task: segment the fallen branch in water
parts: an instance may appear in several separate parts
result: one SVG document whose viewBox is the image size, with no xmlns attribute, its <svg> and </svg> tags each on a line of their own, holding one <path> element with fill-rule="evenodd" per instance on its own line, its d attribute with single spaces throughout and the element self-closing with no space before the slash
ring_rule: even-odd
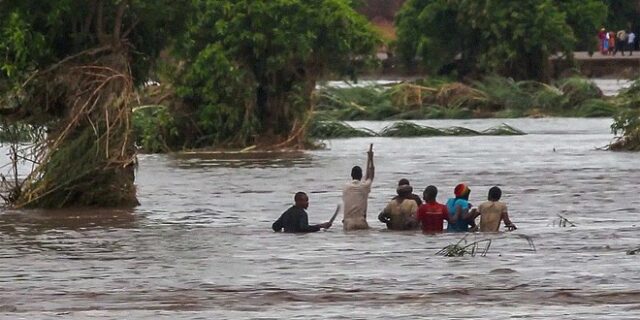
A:
<svg viewBox="0 0 640 320">
<path fill-rule="evenodd" d="M 455 244 L 449 245 L 445 247 L 435 254 L 437 255 L 449 257 L 461 257 L 466 255 L 474 257 L 478 251 L 480 252 L 480 256 L 486 256 L 487 253 L 491 245 L 491 239 L 485 239 L 477 241 L 467 244 L 467 234 Z M 486 244 L 482 248 L 481 244 Z"/>
<path fill-rule="evenodd" d="M 640 247 L 637 247 L 637 248 L 629 250 L 625 253 L 628 255 L 635 255 L 640 253 Z"/>
<path fill-rule="evenodd" d="M 558 222 L 558 226 L 561 227 L 565 227 L 569 226 L 572 227 L 576 227 L 576 225 L 568 219 L 565 217 L 559 214 L 556 215 L 560 218 Z M 553 226 L 555 226 L 556 222 L 554 219 L 553 224 Z"/>
<path fill-rule="evenodd" d="M 469 243 L 467 241 L 468 234 L 467 234 L 455 244 L 449 245 L 437 252 L 436 255 L 448 257 L 459 257 L 468 256 L 475 257 L 479 253 L 483 258 L 487 254 L 493 241 L 499 239 L 505 238 L 508 236 L 502 236 L 494 238 L 487 238 Z M 515 236 L 526 240 L 533 252 L 537 251 L 534 243 L 532 237 L 521 234 L 515 234 Z"/>
</svg>

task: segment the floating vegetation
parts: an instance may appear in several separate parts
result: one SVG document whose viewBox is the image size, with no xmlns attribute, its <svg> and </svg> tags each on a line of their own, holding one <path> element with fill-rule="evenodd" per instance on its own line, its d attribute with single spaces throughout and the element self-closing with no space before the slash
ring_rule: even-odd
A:
<svg viewBox="0 0 640 320">
<path fill-rule="evenodd" d="M 453 127 L 441 129 L 432 127 L 424 126 L 409 122 L 398 122 L 384 128 L 380 133 L 380 136 L 387 137 L 418 137 L 441 136 L 470 136 L 493 135 L 526 135 L 523 131 L 514 128 L 506 124 L 504 124 L 481 131 L 476 131 L 468 128 L 460 127 Z"/>
<path fill-rule="evenodd" d="M 554 220 L 553 222 L 553 226 L 556 226 L 557 223 L 558 227 L 576 227 L 576 225 L 571 221 L 565 217 L 559 214 L 556 215 L 560 218 L 558 220 Z"/>
<path fill-rule="evenodd" d="M 625 253 L 628 255 L 635 255 L 640 253 L 640 247 L 637 247 L 637 248 L 629 250 Z"/>
<path fill-rule="evenodd" d="M 494 136 L 499 135 L 526 135 L 526 133 L 507 124 L 503 123 L 501 125 L 487 129 L 480 132 L 484 135 L 490 135 Z"/>
<path fill-rule="evenodd" d="M 519 130 L 508 125 L 504 124 L 481 131 L 478 131 L 463 127 L 437 128 L 426 126 L 422 126 L 415 123 L 403 121 L 396 122 L 377 133 L 371 130 L 362 128 L 355 128 L 346 123 L 338 121 L 316 121 L 311 127 L 309 133 L 311 137 L 322 139 L 361 137 L 381 136 L 382 137 L 424 137 L 447 136 L 473 136 L 520 135 L 526 135 L 523 131 Z"/>
<path fill-rule="evenodd" d="M 372 130 L 355 128 L 344 122 L 338 121 L 316 121 L 310 129 L 309 134 L 311 137 L 324 139 L 345 138 L 362 137 L 366 137 L 377 136 L 378 134 Z"/>
<path fill-rule="evenodd" d="M 445 131 L 433 127 L 421 126 L 417 124 L 403 121 L 404 122 L 397 122 L 389 126 L 384 128 L 380 133 L 381 136 L 388 137 L 419 137 L 438 136 L 442 136 L 446 135 Z"/>
<path fill-rule="evenodd" d="M 449 245 L 445 247 L 436 253 L 436 255 L 448 257 L 456 257 L 471 256 L 473 257 L 479 254 L 484 257 L 487 253 L 491 245 L 492 241 L 491 239 L 485 239 L 468 243 L 467 238 L 469 234 L 467 234 L 455 244 Z"/>
<path fill-rule="evenodd" d="M 448 257 L 458 257 L 469 256 L 474 257 L 477 255 L 486 256 L 491 246 L 493 240 L 505 238 L 507 236 L 503 236 L 496 238 L 487 238 L 471 242 L 467 241 L 468 233 L 456 243 L 449 245 L 437 252 L 436 255 Z M 515 234 L 515 236 L 526 240 L 530 248 L 533 252 L 537 252 L 533 239 L 529 236 L 521 234 Z"/>
</svg>

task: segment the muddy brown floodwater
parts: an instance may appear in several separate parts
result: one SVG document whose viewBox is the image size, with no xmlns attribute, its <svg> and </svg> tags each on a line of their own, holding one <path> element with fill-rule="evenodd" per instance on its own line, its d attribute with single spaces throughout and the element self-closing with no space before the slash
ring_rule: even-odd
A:
<svg viewBox="0 0 640 320">
<path fill-rule="evenodd" d="M 626 250 L 640 246 L 640 199 L 638 192 L 640 154 L 597 151 L 611 140 L 610 119 L 494 119 L 461 121 L 419 121 L 423 124 L 441 127 L 459 125 L 482 130 L 504 122 L 530 134 L 521 137 L 364 138 L 327 141 L 327 149 L 303 153 L 218 159 L 204 155 L 142 155 L 137 178 L 141 206 L 131 211 L 86 210 L 78 211 L 4 211 L 0 216 L 0 317 L 8 319 L 411 319 L 420 317 L 439 319 L 636 319 L 640 318 L 640 255 L 626 255 Z M 468 239 L 494 238 L 487 257 L 448 258 L 434 255 L 439 249 L 460 239 L 459 233 L 427 236 L 417 232 L 386 232 L 375 217 L 392 195 L 398 178 L 408 177 L 417 190 L 434 183 L 440 188 L 439 200 L 444 201 L 456 183 L 464 181 L 471 185 L 471 202 L 479 205 L 492 185 L 499 184 L 518 230 L 512 233 L 470 235 Z M 270 230 L 271 223 L 291 204 L 293 193 L 300 190 L 310 193 L 310 221 L 323 222 L 331 216 L 353 164 L 364 164 L 368 143 L 375 143 L 377 173 L 369 203 L 369 231 L 343 233 L 339 220 L 330 231 L 304 235 L 276 234 Z M 558 227 L 558 213 L 573 221 L 577 227 Z M 360 122 L 353 125 L 378 129 L 386 123 Z M 531 236 L 538 251 L 533 251 L 521 235 Z"/>
</svg>

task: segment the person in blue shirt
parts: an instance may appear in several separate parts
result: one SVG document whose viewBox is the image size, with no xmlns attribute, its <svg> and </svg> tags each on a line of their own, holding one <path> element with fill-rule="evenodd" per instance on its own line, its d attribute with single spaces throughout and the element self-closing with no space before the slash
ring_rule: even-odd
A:
<svg viewBox="0 0 640 320">
<path fill-rule="evenodd" d="M 454 189 L 455 198 L 449 198 L 446 204 L 448 212 L 452 222 L 448 223 L 447 230 L 449 232 L 465 232 L 469 231 L 471 226 L 472 231 L 476 227 L 475 222 L 475 209 L 471 209 L 471 205 L 468 201 L 471 190 L 466 184 L 460 183 Z M 455 216 L 460 217 L 459 219 L 454 219 Z"/>
</svg>

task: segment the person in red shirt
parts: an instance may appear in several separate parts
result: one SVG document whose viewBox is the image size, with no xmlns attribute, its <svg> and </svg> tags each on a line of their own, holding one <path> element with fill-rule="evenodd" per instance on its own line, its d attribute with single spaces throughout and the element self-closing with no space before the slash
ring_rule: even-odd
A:
<svg viewBox="0 0 640 320">
<path fill-rule="evenodd" d="M 435 186 L 429 185 L 424 191 L 423 195 L 425 203 L 420 206 L 417 213 L 417 220 L 421 223 L 422 229 L 424 233 L 438 233 L 443 232 L 443 221 L 448 221 L 453 224 L 458 217 L 454 215 L 450 220 L 448 211 L 446 206 L 437 202 L 436 199 L 438 191 Z"/>
</svg>

